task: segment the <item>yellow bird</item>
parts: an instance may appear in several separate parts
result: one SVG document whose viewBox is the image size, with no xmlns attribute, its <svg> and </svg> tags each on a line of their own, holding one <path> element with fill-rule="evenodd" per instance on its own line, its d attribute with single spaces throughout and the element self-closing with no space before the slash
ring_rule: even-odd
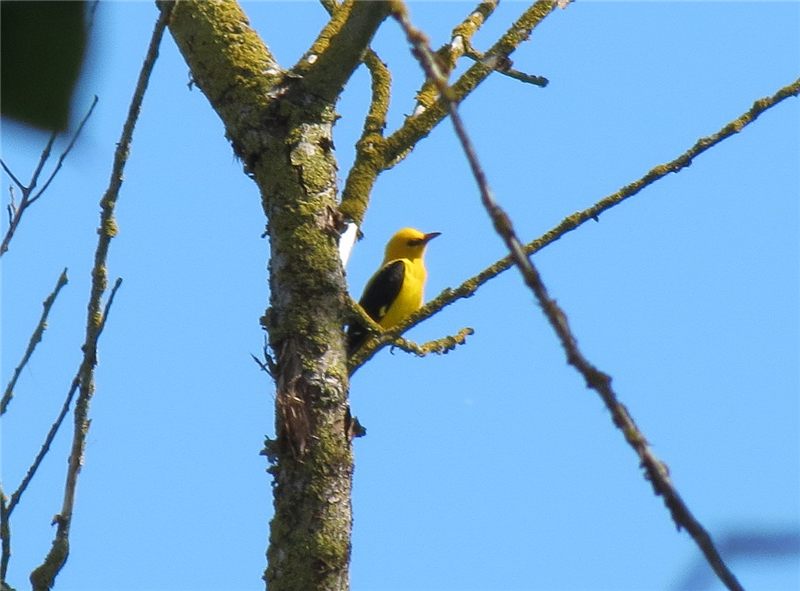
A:
<svg viewBox="0 0 800 591">
<path fill-rule="evenodd" d="M 427 275 L 423 259 L 427 243 L 441 233 L 437 232 L 425 234 L 413 228 L 404 228 L 397 232 L 389 241 L 386 247 L 384 260 L 380 268 L 368 282 L 359 303 L 367 314 L 371 318 L 384 329 L 389 329 L 402 321 L 422 306 L 424 297 L 424 287 Z M 348 355 L 355 353 L 366 339 L 368 332 L 364 326 L 359 323 L 353 323 L 348 327 L 347 338 Z"/>
</svg>

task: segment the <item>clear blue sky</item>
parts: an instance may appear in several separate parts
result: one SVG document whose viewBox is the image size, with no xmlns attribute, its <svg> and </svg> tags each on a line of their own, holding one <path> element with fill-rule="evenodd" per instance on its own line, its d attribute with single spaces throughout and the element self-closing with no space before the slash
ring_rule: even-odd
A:
<svg viewBox="0 0 800 591">
<path fill-rule="evenodd" d="M 70 558 L 57 583 L 58 591 L 261 590 L 272 495 L 261 442 L 273 432 L 273 386 L 249 356 L 260 351 L 264 337 L 257 321 L 268 303 L 267 245 L 257 187 L 242 174 L 218 119 L 199 90 L 189 88 L 188 70 L 171 39 L 166 36 L 137 129 L 118 207 L 119 236 L 111 244 L 109 276 L 124 279 L 102 340 L 85 466 L 80 478 Z M 700 557 L 688 534 L 677 530 L 600 401 L 573 370 L 517 272 L 512 270 L 409 333 L 418 342 L 474 327 L 467 345 L 446 356 L 421 359 L 385 350 L 352 378 L 352 408 L 369 433 L 355 442 L 353 590 L 675 590 Z M 719 541 L 742 533 L 797 532 L 800 527 L 799 281 L 800 105 L 795 97 L 770 110 L 743 132 L 534 256 L 545 283 L 566 312 L 587 358 L 607 373 L 696 516 Z M 551 79 L 546 90 L 495 75 L 466 101 L 462 110 L 494 190 L 524 239 L 531 239 L 674 157 L 800 75 L 800 2 L 598 2 L 584 1 L 552 14 L 514 56 L 516 68 Z M 3 422 L 3 485 L 10 495 L 29 465 L 61 404 L 79 362 L 100 198 L 156 12 L 153 3 L 101 3 L 93 54 L 74 110 L 79 118 L 95 93 L 101 100 L 76 149 L 47 195 L 30 210 L 2 262 L 2 365 L 4 386 L 63 266 L 71 279 L 54 308 L 45 338 L 25 371 Z M 380 261 L 385 240 L 403 225 L 442 233 L 428 252 L 429 298 L 475 274 L 506 254 L 484 211 L 449 122 L 443 123 L 401 165 L 380 178 L 347 277 L 355 297 Z M 60 510 L 70 429 L 64 429 L 12 519 L 11 584 L 21 589 L 51 545 L 51 517 Z M 245 3 L 253 25 L 286 68 L 294 64 L 325 21 L 325 11 L 316 3 Z M 394 22 L 385 22 L 373 46 L 392 69 L 395 82 L 390 129 L 410 113 L 422 76 Z M 731 565 L 747 589 L 775 591 L 800 588 L 797 554 L 792 559 L 732 557 Z M 361 68 L 345 90 L 334 142 L 345 174 L 366 108 L 367 73 Z M 411 3 L 412 18 L 440 45 L 472 3 Z M 21 179 L 29 176 L 45 138 L 3 126 L 3 158 Z M 483 50 L 526 6 L 504 2 L 474 41 Z M 9 179 L 2 176 L 2 200 L 7 204 Z"/>
</svg>

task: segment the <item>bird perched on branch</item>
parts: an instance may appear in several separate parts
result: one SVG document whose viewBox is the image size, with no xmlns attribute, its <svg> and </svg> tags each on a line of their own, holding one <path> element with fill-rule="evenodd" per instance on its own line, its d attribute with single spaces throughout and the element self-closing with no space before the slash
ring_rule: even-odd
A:
<svg viewBox="0 0 800 591">
<path fill-rule="evenodd" d="M 368 282 L 359 303 L 367 314 L 371 318 L 384 329 L 390 328 L 401 322 L 423 305 L 424 287 L 427 275 L 423 259 L 427 243 L 441 233 L 437 232 L 425 234 L 413 228 L 404 228 L 397 232 L 389 241 L 386 247 L 384 260 L 381 266 Z M 347 343 L 348 355 L 355 353 L 367 338 L 368 331 L 362 324 L 356 321 L 349 326 L 347 334 Z"/>
</svg>

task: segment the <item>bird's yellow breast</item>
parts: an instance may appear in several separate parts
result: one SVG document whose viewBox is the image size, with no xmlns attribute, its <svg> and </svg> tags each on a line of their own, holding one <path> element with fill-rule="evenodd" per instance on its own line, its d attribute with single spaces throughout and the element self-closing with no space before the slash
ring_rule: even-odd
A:
<svg viewBox="0 0 800 591">
<path fill-rule="evenodd" d="M 397 297 L 391 304 L 379 324 L 382 328 L 387 329 L 401 322 L 422 306 L 424 295 L 424 286 L 426 279 L 426 272 L 421 259 L 399 259 L 405 264 L 403 284 Z"/>
</svg>

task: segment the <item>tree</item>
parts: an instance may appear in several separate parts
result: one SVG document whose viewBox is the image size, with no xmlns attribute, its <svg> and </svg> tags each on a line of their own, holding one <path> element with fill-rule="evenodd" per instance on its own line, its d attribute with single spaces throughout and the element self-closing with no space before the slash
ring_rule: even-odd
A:
<svg viewBox="0 0 800 591">
<path fill-rule="evenodd" d="M 354 3 L 339 10 L 295 69 L 283 72 L 234 4 L 179 3 L 172 16 L 171 31 L 191 69 L 193 82 L 205 93 L 225 124 L 227 135 L 246 170 L 258 184 L 269 225 L 271 268 L 271 307 L 262 319 L 276 360 L 270 368 L 277 382 L 277 437 L 268 444 L 268 452 L 275 457 L 276 503 L 267 580 L 275 587 L 344 586 L 349 552 L 351 455 L 350 440 L 357 430 L 348 413 L 346 361 L 342 349 L 342 327 L 352 316 L 337 249 L 337 237 L 348 221 L 360 223 L 371 184 L 382 169 L 391 164 L 447 114 L 447 104 L 436 100 L 434 85 L 428 83 L 418 97 L 425 110 L 408 121 L 394 146 L 381 140 L 381 102 L 375 103 L 339 206 L 336 200 L 336 163 L 332 155 L 335 99 L 357 65 L 372 34 L 387 14 L 387 4 Z M 379 62 L 371 61 L 376 97 L 386 96 L 380 82 L 387 80 Z M 554 7 L 549 3 L 540 3 L 529 12 L 536 15 L 533 25 Z M 471 70 L 487 76 L 492 70 L 479 62 Z M 525 35 L 518 26 L 510 28 L 521 40 Z M 586 210 L 583 220 L 600 212 Z"/>
</svg>

